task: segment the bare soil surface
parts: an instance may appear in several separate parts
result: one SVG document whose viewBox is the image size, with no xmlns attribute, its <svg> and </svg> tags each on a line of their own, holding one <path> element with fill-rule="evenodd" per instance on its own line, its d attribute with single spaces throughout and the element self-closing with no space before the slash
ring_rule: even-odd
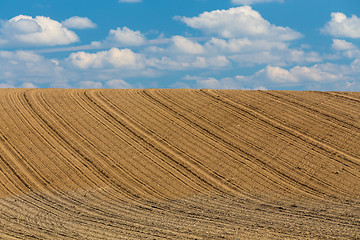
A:
<svg viewBox="0 0 360 240">
<path fill-rule="evenodd" d="M 360 239 L 360 93 L 336 92 L 252 91 L 212 90 L 91 90 L 35 89 L 2 89 L 0 93 L 0 239 Z"/>
</svg>

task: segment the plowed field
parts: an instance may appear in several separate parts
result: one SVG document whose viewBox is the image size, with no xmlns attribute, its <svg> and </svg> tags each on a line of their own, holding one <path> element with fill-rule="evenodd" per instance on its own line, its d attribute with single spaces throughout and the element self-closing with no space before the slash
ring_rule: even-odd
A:
<svg viewBox="0 0 360 240">
<path fill-rule="evenodd" d="M 0 89 L 0 239 L 360 239 L 360 93 L 333 92 L 249 91 L 214 90 L 111 90 Z"/>
</svg>

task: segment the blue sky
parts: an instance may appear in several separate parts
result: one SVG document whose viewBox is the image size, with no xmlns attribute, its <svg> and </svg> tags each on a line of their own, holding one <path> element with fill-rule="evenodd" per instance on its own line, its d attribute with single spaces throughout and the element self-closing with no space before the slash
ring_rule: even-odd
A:
<svg viewBox="0 0 360 240">
<path fill-rule="evenodd" d="M 356 0 L 185 0 L 108 0 L 104 1 L 94 0 L 14 0 L 0 2 L 0 87 L 81 88 L 206 88 L 231 89 L 322 90 L 360 91 L 360 1 Z"/>
</svg>

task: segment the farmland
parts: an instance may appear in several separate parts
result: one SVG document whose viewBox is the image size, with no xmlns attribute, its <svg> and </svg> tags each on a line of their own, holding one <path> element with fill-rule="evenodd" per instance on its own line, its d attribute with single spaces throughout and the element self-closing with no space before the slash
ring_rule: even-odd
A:
<svg viewBox="0 0 360 240">
<path fill-rule="evenodd" d="M 360 239 L 360 93 L 342 92 L 248 91 L 232 90 L 189 90 L 133 89 L 129 90 L 33 89 L 1 89 L 0 94 L 0 239 L 314 239 Z"/>
</svg>

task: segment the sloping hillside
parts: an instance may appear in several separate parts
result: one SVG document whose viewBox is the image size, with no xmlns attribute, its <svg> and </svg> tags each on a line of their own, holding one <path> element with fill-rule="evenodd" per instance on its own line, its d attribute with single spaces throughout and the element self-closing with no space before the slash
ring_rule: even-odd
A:
<svg viewBox="0 0 360 240">
<path fill-rule="evenodd" d="M 5 89 L 0 91 L 0 239 L 295 239 L 360 239 L 360 93 L 334 92 L 243 91 L 217 90 L 109 90 Z"/>
</svg>

